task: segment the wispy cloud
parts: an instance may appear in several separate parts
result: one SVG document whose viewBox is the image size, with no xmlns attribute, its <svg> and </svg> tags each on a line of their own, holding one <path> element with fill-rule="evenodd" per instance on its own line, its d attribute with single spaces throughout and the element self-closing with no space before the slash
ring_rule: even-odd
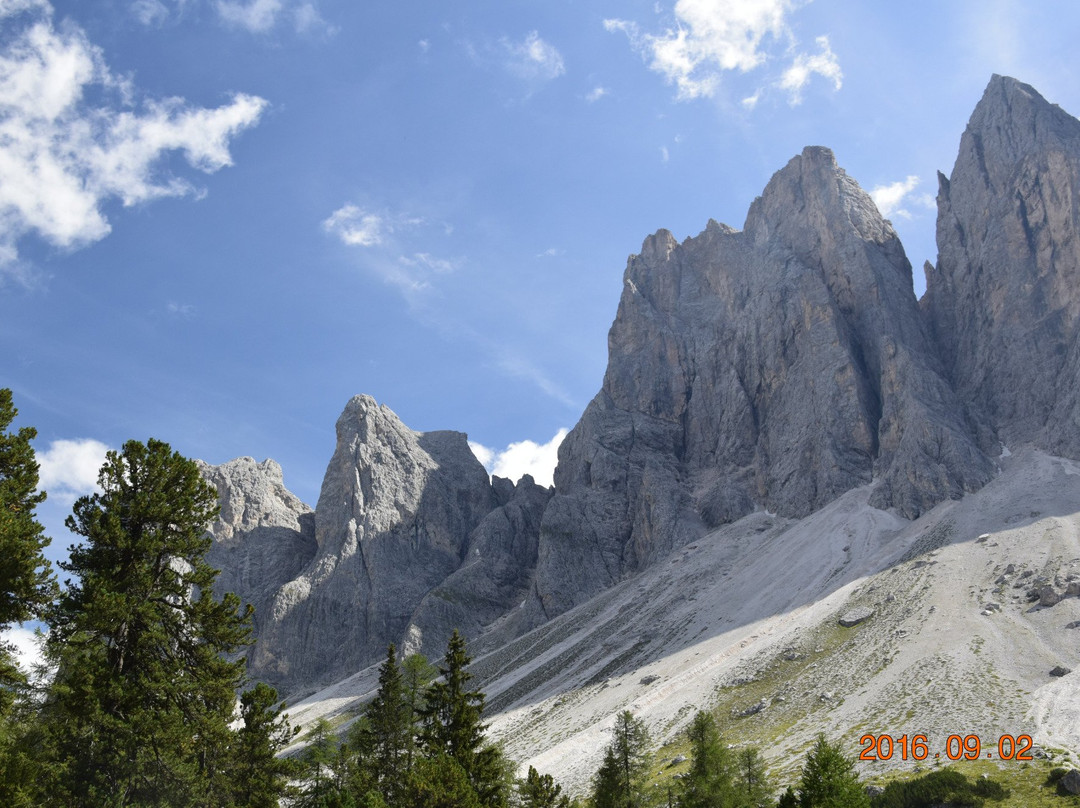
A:
<svg viewBox="0 0 1080 808">
<path fill-rule="evenodd" d="M 677 0 L 672 24 L 659 34 L 646 33 L 637 22 L 620 19 L 606 19 L 603 24 L 608 31 L 625 33 L 633 47 L 647 59 L 651 68 L 676 87 L 677 97 L 682 100 L 712 97 L 718 92 L 724 72 L 748 73 L 780 58 L 793 59 L 781 76 L 777 85 L 789 92 L 793 100 L 814 73 L 831 78 L 839 90 L 840 68 L 835 56 L 828 48 L 827 39 L 817 41 L 822 52 L 812 55 L 799 52 L 796 39 L 787 22 L 788 17 L 799 5 L 792 0 Z M 756 96 L 750 96 L 756 100 L 743 105 L 750 109 L 757 103 Z"/>
<path fill-rule="evenodd" d="M 110 73 L 101 50 L 88 41 L 83 31 L 69 22 L 57 30 L 53 23 L 53 9 L 47 2 L 0 2 L 0 19 L 8 28 L 0 54 L 0 195 L 0 264 L 16 261 L 18 240 L 31 233 L 60 248 L 74 248 L 100 240 L 111 231 L 101 207 L 107 199 L 119 199 L 126 207 L 155 199 L 198 193 L 189 181 L 158 170 L 164 155 L 180 152 L 191 167 L 209 174 L 233 163 L 228 149 L 233 136 L 257 123 L 267 102 L 254 96 L 237 94 L 228 105 L 213 109 L 193 107 L 182 99 L 148 100 L 136 107 L 134 87 Z M 93 107 L 85 99 L 102 95 L 108 100 Z"/>
<path fill-rule="evenodd" d="M 453 273 L 464 263 L 465 258 L 447 258 L 434 255 L 430 251 L 410 249 L 409 244 L 414 238 L 405 235 L 429 224 L 423 218 L 406 214 L 372 210 L 349 203 L 334 211 L 322 224 L 323 230 L 336 237 L 346 246 L 364 248 L 364 264 L 386 282 L 398 287 L 408 296 L 430 289 L 435 276 Z M 446 223 L 427 227 L 440 231 L 445 238 L 453 231 Z"/>
<path fill-rule="evenodd" d="M 52 498 L 71 499 L 97 491 L 97 479 L 109 447 L 100 441 L 90 439 L 54 440 L 45 451 L 37 452 L 36 457 L 39 464 L 39 489 L 48 492 Z"/>
<path fill-rule="evenodd" d="M 555 47 L 541 38 L 538 32 L 533 30 L 521 41 L 513 41 L 504 37 L 500 42 L 506 57 L 504 64 L 511 73 L 528 80 L 551 80 L 565 73 L 565 65 L 562 55 Z"/>
<path fill-rule="evenodd" d="M 345 245 L 367 247 L 374 246 L 382 243 L 386 233 L 392 231 L 392 225 L 384 215 L 368 211 L 353 204 L 346 204 L 331 214 L 322 224 L 324 231 L 336 235 Z"/>
<path fill-rule="evenodd" d="M 869 193 L 883 217 L 888 218 L 896 216 L 910 220 L 912 214 L 904 205 L 912 202 L 921 207 L 933 209 L 936 204 L 934 198 L 928 194 L 915 194 L 914 192 L 920 183 L 919 177 L 915 175 L 909 175 L 904 180 L 885 185 L 875 186 Z"/>
<path fill-rule="evenodd" d="M 543 486 L 551 486 L 556 465 L 558 449 L 568 433 L 567 429 L 563 428 L 558 430 L 554 437 L 546 443 L 540 444 L 530 440 L 510 443 L 505 449 L 499 450 L 492 449 L 481 444 L 470 441 L 469 445 L 476 457 L 492 475 L 507 478 L 517 483 L 525 473 L 531 475 L 536 483 Z"/>
<path fill-rule="evenodd" d="M 820 51 L 815 54 L 799 54 L 792 65 L 782 74 L 779 86 L 788 92 L 791 103 L 795 105 L 802 102 L 801 92 L 815 73 L 832 81 L 835 89 L 839 90 L 842 86 L 842 72 L 836 57 L 830 47 L 828 37 L 822 36 L 816 39 Z"/>
<path fill-rule="evenodd" d="M 610 94 L 610 91 L 606 88 L 602 86 L 597 86 L 586 94 L 585 98 L 587 102 L 594 103 L 606 96 Z"/>
</svg>

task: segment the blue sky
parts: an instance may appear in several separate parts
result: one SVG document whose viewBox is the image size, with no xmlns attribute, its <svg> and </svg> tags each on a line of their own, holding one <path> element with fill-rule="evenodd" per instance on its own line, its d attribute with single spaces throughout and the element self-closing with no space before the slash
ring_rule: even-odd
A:
<svg viewBox="0 0 1080 808">
<path fill-rule="evenodd" d="M 964 124 L 993 72 L 1017 76 L 1071 112 L 1080 111 L 1080 86 L 1074 43 L 1080 9 L 1070 2 L 914 2 L 903 4 L 787 0 L 356 2 L 324 0 L 0 0 L 0 385 L 13 388 L 20 424 L 34 425 L 49 501 L 41 511 L 60 555 L 71 539 L 60 526 L 75 495 L 89 490 L 104 448 L 157 436 L 187 455 L 218 463 L 243 455 L 279 460 L 290 488 L 313 505 L 334 442 L 333 423 L 350 396 L 367 392 L 417 430 L 465 430 L 490 468 L 513 474 L 550 464 L 558 434 L 572 426 L 600 385 L 626 257 L 661 226 L 681 239 L 701 232 L 710 217 L 737 227 L 769 177 L 807 144 L 830 146 L 845 169 L 876 197 L 903 237 L 921 292 L 923 260 L 933 259 L 935 171 L 950 171 Z"/>
</svg>

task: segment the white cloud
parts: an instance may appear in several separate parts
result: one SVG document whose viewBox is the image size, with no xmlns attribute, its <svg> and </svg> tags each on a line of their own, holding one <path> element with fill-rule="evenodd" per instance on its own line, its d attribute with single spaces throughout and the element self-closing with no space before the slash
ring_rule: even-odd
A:
<svg viewBox="0 0 1080 808">
<path fill-rule="evenodd" d="M 134 88 L 108 71 L 101 50 L 89 42 L 82 30 L 70 24 L 54 28 L 52 8 L 47 3 L 9 2 L 0 7 L 0 18 L 12 15 L 12 9 L 33 11 L 7 32 L 0 54 L 0 162 L 0 259 L 10 263 L 17 258 L 17 241 L 31 233 L 60 248 L 74 248 L 105 238 L 111 228 L 100 208 L 107 199 L 118 198 L 127 206 L 155 199 L 194 193 L 196 189 L 184 179 L 161 174 L 156 168 L 168 152 L 181 152 L 191 166 L 209 174 L 232 163 L 228 146 L 233 136 L 256 123 L 267 103 L 259 97 L 237 94 L 229 104 L 215 109 L 192 107 L 179 98 L 144 102 L 138 110 L 131 105 Z M 92 107 L 85 99 L 92 93 L 113 99 Z"/>
<path fill-rule="evenodd" d="M 564 61 L 558 50 L 540 37 L 537 31 L 531 31 L 522 42 L 514 42 L 504 38 L 501 43 L 509 58 L 505 64 L 510 71 L 523 78 L 531 80 L 548 80 L 553 79 L 565 73 Z"/>
<path fill-rule="evenodd" d="M 743 98 L 740 103 L 746 110 L 753 110 L 757 105 L 760 100 L 763 91 L 759 88 L 750 96 Z"/>
<path fill-rule="evenodd" d="M 254 33 L 262 33 L 271 29 L 275 24 L 279 15 L 283 9 L 283 4 L 281 0 L 251 0 L 246 3 L 235 0 L 217 0 L 216 7 L 221 18 L 228 23 L 244 28 Z"/>
<path fill-rule="evenodd" d="M 98 491 L 97 479 L 109 447 L 94 439 L 54 440 L 46 451 L 35 454 L 39 465 L 39 489 L 47 491 L 51 496 L 64 499 L 71 499 Z"/>
<path fill-rule="evenodd" d="M 664 76 L 669 83 L 675 85 L 679 99 L 686 100 L 714 96 L 719 87 L 722 75 L 730 70 L 745 73 L 760 68 L 773 58 L 772 49 L 778 49 L 782 53 L 795 49 L 795 39 L 787 23 L 787 16 L 799 5 L 793 0 L 678 0 L 674 7 L 675 23 L 658 35 L 643 33 L 639 25 L 631 20 L 608 19 L 603 22 L 607 31 L 625 33 L 632 46 L 649 60 L 649 67 Z M 812 56 L 796 54 L 794 63 L 781 79 L 802 87 L 812 74 L 817 73 L 832 79 L 839 89 L 840 67 L 825 38 L 818 38 L 819 46 L 824 39 L 823 53 Z M 756 102 L 744 101 L 744 105 L 751 109 Z"/>
<path fill-rule="evenodd" d="M 884 218 L 890 218 L 894 216 L 910 219 L 912 214 L 903 206 L 907 203 L 913 202 L 921 207 L 934 209 L 936 202 L 930 194 L 912 194 L 920 182 L 919 176 L 910 175 L 904 180 L 885 185 L 876 186 L 869 193 Z"/>
<path fill-rule="evenodd" d="M 366 249 L 365 265 L 386 282 L 396 286 L 411 300 L 419 292 L 430 289 L 436 277 L 454 272 L 465 263 L 465 258 L 443 258 L 426 251 L 404 249 L 398 236 L 428 224 L 424 219 L 407 215 L 372 211 L 350 203 L 341 207 L 321 223 L 324 231 L 339 238 L 345 245 Z M 452 228 L 445 224 L 434 224 L 427 229 L 438 228 L 446 237 L 452 233 Z M 421 232 L 420 237 L 430 236 Z"/>
<path fill-rule="evenodd" d="M 585 96 L 586 100 L 590 103 L 594 103 L 609 94 L 609 90 L 601 86 L 597 86 Z"/>
<path fill-rule="evenodd" d="M 11 627 L 0 634 L 0 641 L 10 646 L 19 665 L 23 672 L 30 675 L 36 666 L 42 663 L 44 659 L 41 647 L 41 643 L 34 631 L 21 627 Z"/>
<path fill-rule="evenodd" d="M 661 159 L 663 163 L 668 163 L 670 159 L 670 154 L 668 148 L 665 146 L 660 146 Z"/>
<path fill-rule="evenodd" d="M 435 257 L 428 253 L 415 253 L 411 258 L 403 256 L 398 259 L 405 266 L 425 269 L 437 274 L 447 274 L 456 271 L 464 262 L 460 259 L 443 259 Z"/>
<path fill-rule="evenodd" d="M 321 225 L 326 232 L 336 235 L 345 245 L 368 247 L 381 244 L 385 234 L 393 228 L 385 216 L 367 211 L 353 204 L 346 204 L 331 214 Z"/>
<path fill-rule="evenodd" d="M 166 304 L 166 311 L 171 315 L 187 319 L 193 317 L 196 312 L 195 307 L 189 304 L 183 304 L 171 301 Z"/>
<path fill-rule="evenodd" d="M 495 456 L 495 451 L 476 442 L 468 441 L 468 444 L 474 455 L 485 468 L 489 468 L 493 467 Z"/>
<path fill-rule="evenodd" d="M 792 105 L 801 103 L 801 91 L 809 82 L 813 74 L 817 74 L 833 81 L 834 89 L 839 90 L 842 85 L 842 73 L 837 59 L 830 47 L 828 37 L 820 36 L 816 41 L 820 49 L 819 53 L 813 55 L 803 54 L 797 55 L 794 62 L 782 75 L 779 86 L 789 92 Z"/>
<path fill-rule="evenodd" d="M 543 486 L 553 485 L 553 475 L 557 462 L 557 450 L 569 431 L 564 428 L 559 430 L 551 440 L 544 444 L 538 444 L 530 440 L 511 443 L 503 450 L 494 450 L 475 442 L 469 442 L 470 447 L 477 458 L 493 476 L 508 478 L 516 483 L 525 474 L 531 475 L 536 483 Z"/>
<path fill-rule="evenodd" d="M 169 8 L 160 0 L 135 0 L 131 4 L 131 8 L 132 12 L 143 25 L 150 26 L 155 26 L 160 25 L 166 21 L 170 15 Z"/>
</svg>

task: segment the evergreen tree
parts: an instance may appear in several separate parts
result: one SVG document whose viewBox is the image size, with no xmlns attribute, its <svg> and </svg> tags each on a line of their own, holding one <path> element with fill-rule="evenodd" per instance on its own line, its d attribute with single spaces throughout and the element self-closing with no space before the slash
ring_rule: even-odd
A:
<svg viewBox="0 0 1080 808">
<path fill-rule="evenodd" d="M 789 785 L 779 799 L 777 803 L 777 808 L 799 808 L 799 799 L 790 785 Z"/>
<path fill-rule="evenodd" d="M 277 808 L 280 797 L 286 793 L 289 778 L 298 772 L 293 760 L 276 758 L 276 754 L 288 744 L 299 730 L 291 728 L 288 723 L 288 716 L 283 714 L 284 704 L 278 704 L 277 692 L 267 684 L 259 683 L 241 696 L 241 715 L 243 722 L 236 741 L 234 792 L 236 805 L 251 808 Z"/>
<path fill-rule="evenodd" d="M 415 653 L 406 657 L 402 664 L 402 683 L 407 723 L 411 729 L 406 753 L 405 766 L 406 775 L 411 772 L 416 751 L 416 727 L 420 720 L 427 685 L 436 677 L 437 670 L 423 654 Z"/>
<path fill-rule="evenodd" d="M 800 784 L 799 804 L 801 808 L 869 808 L 870 801 L 861 785 L 854 770 L 854 761 L 846 757 L 839 746 L 830 744 L 823 735 L 819 735 L 814 747 L 809 753 L 803 769 Z"/>
<path fill-rule="evenodd" d="M 722 742 L 714 717 L 710 713 L 699 711 L 688 729 L 692 752 L 691 768 L 686 777 L 682 779 L 678 801 L 679 808 L 728 808 L 736 804 L 735 787 L 733 783 L 733 767 L 730 754 Z"/>
<path fill-rule="evenodd" d="M 454 758 L 440 751 L 416 760 L 413 771 L 408 784 L 406 805 L 410 808 L 483 808 L 484 805 L 477 794 L 466 771 Z"/>
<path fill-rule="evenodd" d="M 466 775 L 484 808 L 496 808 L 505 804 L 507 797 L 507 768 L 499 748 L 484 743 L 485 724 L 481 723 L 485 696 L 482 692 L 469 690 L 468 683 L 472 677 L 466 669 L 471 660 L 467 653 L 464 638 L 455 630 L 449 642 L 443 664 L 439 669 L 440 678 L 429 685 L 420 713 L 422 721 L 420 732 L 421 745 L 429 758 L 443 755 L 454 760 Z"/>
<path fill-rule="evenodd" d="M 769 783 L 764 764 L 757 749 L 753 747 L 740 749 L 737 757 L 739 804 L 748 808 L 765 808 L 773 804 L 771 796 L 772 789 Z"/>
<path fill-rule="evenodd" d="M 375 698 L 366 706 L 364 722 L 360 723 L 358 731 L 353 735 L 356 744 L 368 763 L 369 772 L 376 788 L 389 805 L 397 805 L 402 799 L 408 776 L 407 758 L 412 745 L 414 730 L 405 697 L 402 675 L 397 663 L 395 645 L 389 644 L 387 651 L 387 657 L 380 669 L 379 689 Z"/>
<path fill-rule="evenodd" d="M 622 788 L 618 761 L 613 746 L 609 745 L 605 750 L 603 761 L 593 778 L 592 803 L 593 808 L 625 808 L 627 800 Z"/>
<path fill-rule="evenodd" d="M 309 733 L 310 740 L 301 757 L 305 783 L 302 794 L 296 802 L 296 808 L 344 808 L 343 804 L 342 781 L 346 779 L 344 768 L 345 758 L 329 723 L 326 719 L 319 717 Z"/>
<path fill-rule="evenodd" d="M 36 506 L 45 500 L 46 493 L 37 491 L 39 468 L 30 441 L 37 436 L 33 427 L 22 427 L 14 432 L 7 431 L 18 412 L 13 403 L 11 389 L 0 389 L 0 632 L 14 624 L 40 615 L 57 593 L 49 562 L 44 557 L 42 551 L 50 543 L 34 513 Z M 16 689 L 26 684 L 9 647 L 0 646 L 0 717 L 10 712 Z"/>
<path fill-rule="evenodd" d="M 605 753 L 604 761 L 594 780 L 594 802 L 597 808 L 637 808 L 644 803 L 644 778 L 647 773 L 649 736 L 645 724 L 627 711 L 623 711 L 616 719 L 613 738 Z"/>
<path fill-rule="evenodd" d="M 46 650 L 59 667 L 43 710 L 65 772 L 61 789 L 49 799 L 70 806 L 145 806 L 228 805 L 231 788 L 229 751 L 234 736 L 229 727 L 235 709 L 235 692 L 244 680 L 243 662 L 228 659 L 250 640 L 250 607 L 242 612 L 235 594 L 216 601 L 211 590 L 217 574 L 203 559 L 212 541 L 205 529 L 217 513 L 217 492 L 201 478 L 195 463 L 172 451 L 167 444 L 152 439 L 145 444 L 129 440 L 120 452 L 110 452 L 97 480 L 102 492 L 78 500 L 66 526 L 86 541 L 70 549 L 70 560 L 60 566 L 74 575 L 49 618 L 51 629 Z"/>
<path fill-rule="evenodd" d="M 553 777 L 549 774 L 540 775 L 534 767 L 530 766 L 526 778 L 518 783 L 519 804 L 521 808 L 569 808 L 570 804 L 569 798 L 562 794 L 561 785 L 555 783 Z"/>
</svg>

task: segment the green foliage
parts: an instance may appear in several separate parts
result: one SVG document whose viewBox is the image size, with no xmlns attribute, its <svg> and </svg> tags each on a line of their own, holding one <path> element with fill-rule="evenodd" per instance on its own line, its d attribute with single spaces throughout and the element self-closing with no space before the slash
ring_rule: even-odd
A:
<svg viewBox="0 0 1080 808">
<path fill-rule="evenodd" d="M 301 757 L 305 784 L 303 791 L 296 803 L 297 808 L 327 808 L 338 805 L 343 798 L 341 784 L 345 774 L 342 770 L 343 756 L 330 724 L 325 718 L 318 718 L 308 735 L 309 742 Z"/>
<path fill-rule="evenodd" d="M 411 728 L 405 763 L 406 772 L 411 772 L 416 750 L 416 737 L 415 728 L 420 721 L 421 711 L 424 705 L 426 687 L 435 677 L 439 671 L 422 654 L 416 653 L 406 657 L 402 664 L 402 681 L 403 697 L 408 724 Z"/>
<path fill-rule="evenodd" d="M 798 808 L 799 804 L 798 798 L 791 786 L 788 786 L 777 802 L 777 808 Z"/>
<path fill-rule="evenodd" d="M 290 742 L 298 730 L 289 727 L 288 716 L 283 714 L 284 704 L 278 704 L 277 692 L 267 684 L 260 683 L 241 695 L 241 714 L 243 725 L 238 731 L 235 746 L 234 798 L 237 805 L 252 808 L 277 808 L 280 796 L 287 793 L 288 780 L 299 771 L 294 761 L 276 757 L 277 753 Z"/>
<path fill-rule="evenodd" d="M 772 788 L 769 782 L 763 761 L 757 749 L 753 747 L 748 747 L 740 750 L 737 756 L 737 787 L 739 796 L 738 805 L 748 808 L 765 808 L 773 804 L 771 796 Z"/>
<path fill-rule="evenodd" d="M 496 808 L 505 804 L 508 796 L 507 766 L 499 749 L 485 743 L 482 716 L 485 698 L 483 692 L 467 689 L 472 676 L 466 669 L 471 660 L 467 653 L 464 638 L 455 630 L 451 636 L 443 662 L 439 668 L 440 678 L 429 685 L 420 711 L 421 721 L 420 733 L 421 745 L 427 757 L 434 759 L 443 756 L 454 760 L 466 775 L 481 804 L 487 808 Z"/>
<path fill-rule="evenodd" d="M 800 808 L 869 808 L 870 802 L 854 770 L 854 761 L 846 757 L 839 746 L 830 744 L 823 735 L 819 735 L 813 748 L 809 753 L 801 775 L 799 802 Z"/>
<path fill-rule="evenodd" d="M 895 781 L 887 785 L 883 793 L 872 798 L 871 805 L 875 808 L 927 808 L 938 805 L 963 806 L 983 806 L 986 799 L 1001 800 L 1009 794 L 997 781 L 978 779 L 972 782 L 960 772 L 950 768 L 933 771 L 919 777 L 904 781 Z"/>
<path fill-rule="evenodd" d="M 593 799 L 596 808 L 637 808 L 645 803 L 644 781 L 648 771 L 648 756 L 649 736 L 644 723 L 628 711 L 623 711 L 616 718 L 612 741 L 606 749 L 603 763 L 594 780 Z"/>
<path fill-rule="evenodd" d="M 526 778 L 519 781 L 517 786 L 520 808 L 569 808 L 570 804 L 569 798 L 562 794 L 562 786 L 556 783 L 550 774 L 541 775 L 530 765 Z"/>
<path fill-rule="evenodd" d="M 483 808 L 483 804 L 472 785 L 466 771 L 454 758 L 442 752 L 417 760 L 407 788 L 407 805 L 417 808 Z"/>
<path fill-rule="evenodd" d="M 40 615 L 55 596 L 56 586 L 49 563 L 41 552 L 50 543 L 34 513 L 36 506 L 45 500 L 46 493 L 36 491 L 38 484 L 38 465 L 30 441 L 37 436 L 33 427 L 22 427 L 13 433 L 8 430 L 18 412 L 13 403 L 11 389 L 0 389 L 0 632 L 15 624 Z M 10 648 L 0 645 L 0 717 L 10 712 L 16 692 L 26 683 L 16 664 Z"/>
<path fill-rule="evenodd" d="M 351 742 L 368 763 L 368 771 L 374 786 L 389 805 L 398 804 L 402 798 L 409 773 L 409 758 L 413 740 L 414 729 L 405 695 L 402 674 L 397 662 L 394 644 L 389 644 L 387 656 L 380 670 L 377 696 L 366 707 L 364 721 L 357 723 L 357 730 L 350 735 Z"/>
<path fill-rule="evenodd" d="M 731 756 L 721 739 L 715 719 L 709 712 L 699 711 L 687 731 L 691 744 L 692 757 L 690 770 L 680 784 L 677 805 L 681 808 L 727 808 L 735 804 L 736 797 Z"/>
<path fill-rule="evenodd" d="M 41 712 L 53 754 L 65 767 L 60 788 L 49 795 L 50 801 L 72 806 L 182 806 L 200 804 L 229 805 L 233 783 L 230 749 L 235 734 L 229 728 L 235 704 L 235 693 L 244 680 L 243 662 L 228 658 L 250 641 L 250 608 L 242 611 L 234 594 L 217 601 L 211 592 L 217 573 L 203 559 L 211 540 L 204 531 L 217 512 L 217 492 L 200 477 L 196 465 L 153 438 L 145 444 L 129 440 L 120 452 L 110 452 L 98 478 L 101 493 L 78 499 L 66 525 L 86 541 L 73 547 L 63 569 L 76 575 L 48 617 L 51 628 L 46 651 L 59 668 Z"/>
</svg>

